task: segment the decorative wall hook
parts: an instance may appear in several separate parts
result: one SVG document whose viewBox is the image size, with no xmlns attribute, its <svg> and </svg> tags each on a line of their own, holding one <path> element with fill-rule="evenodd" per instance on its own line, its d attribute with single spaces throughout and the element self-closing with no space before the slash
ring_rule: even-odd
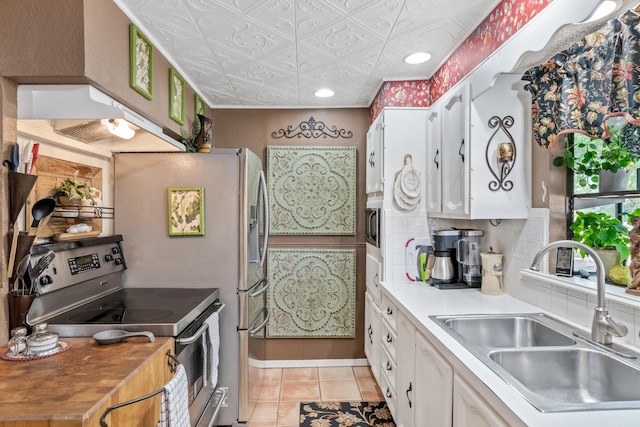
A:
<svg viewBox="0 0 640 427">
<path fill-rule="evenodd" d="M 514 125 L 514 120 L 512 116 L 506 116 L 502 118 L 493 115 L 488 122 L 488 127 L 496 129 L 489 139 L 485 153 L 486 162 L 489 169 L 495 179 L 489 182 L 488 186 L 491 191 L 496 191 L 500 189 L 507 191 L 513 190 L 513 181 L 507 179 L 513 168 L 517 157 L 516 146 L 512 136 L 508 130 Z M 490 156 L 492 146 L 496 151 L 496 156 Z"/>
<path fill-rule="evenodd" d="M 308 138 L 317 138 L 321 137 L 325 138 L 329 137 L 334 138 L 352 138 L 352 132 L 344 129 L 338 129 L 335 125 L 330 128 L 322 121 L 316 121 L 312 116 L 307 122 L 303 121 L 294 128 L 291 124 L 286 129 L 282 129 L 272 132 L 271 137 L 274 138 L 280 138 L 284 137 L 290 139 L 295 137 L 299 138 L 303 137 Z"/>
</svg>

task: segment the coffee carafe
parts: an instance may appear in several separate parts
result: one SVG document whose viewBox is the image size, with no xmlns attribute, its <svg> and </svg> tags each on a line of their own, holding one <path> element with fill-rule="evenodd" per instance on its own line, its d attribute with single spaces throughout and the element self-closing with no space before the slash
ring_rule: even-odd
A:
<svg viewBox="0 0 640 427">
<path fill-rule="evenodd" d="M 460 231 L 460 238 L 457 242 L 457 250 L 456 261 L 460 263 L 461 275 L 460 280 L 470 287 L 480 287 L 482 280 L 481 244 L 484 233 L 482 230 L 464 229 Z"/>
<path fill-rule="evenodd" d="M 456 259 L 457 243 L 460 237 L 460 230 L 434 230 L 432 234 L 433 238 L 434 256 L 434 263 L 431 272 L 430 283 L 436 285 L 449 284 L 458 282 L 458 272 Z"/>
</svg>

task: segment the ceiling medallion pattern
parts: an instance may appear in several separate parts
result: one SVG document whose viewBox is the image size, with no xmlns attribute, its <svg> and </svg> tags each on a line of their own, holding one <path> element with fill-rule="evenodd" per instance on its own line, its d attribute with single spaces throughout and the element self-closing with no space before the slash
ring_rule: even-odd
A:
<svg viewBox="0 0 640 427">
<path fill-rule="evenodd" d="M 271 133 L 271 138 L 299 138 L 304 137 L 309 139 L 312 138 L 341 138 L 349 139 L 353 137 L 352 131 L 348 131 L 345 129 L 337 129 L 337 126 L 328 127 L 323 121 L 317 121 L 311 116 L 308 121 L 303 121 L 294 128 L 291 124 L 286 129 L 282 128 Z"/>
</svg>

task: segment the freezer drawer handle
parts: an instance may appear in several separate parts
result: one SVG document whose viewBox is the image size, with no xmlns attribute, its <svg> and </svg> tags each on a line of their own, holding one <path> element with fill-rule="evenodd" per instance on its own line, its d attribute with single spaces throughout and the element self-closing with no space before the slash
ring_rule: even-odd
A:
<svg viewBox="0 0 640 427">
<path fill-rule="evenodd" d="M 176 343 L 184 345 L 192 344 L 198 340 L 208 328 L 208 323 L 204 322 L 203 324 L 192 336 L 184 338 L 176 339 Z M 216 307 L 215 313 L 219 313 L 225 306 L 225 304 L 221 303 Z"/>
<path fill-rule="evenodd" d="M 249 296 L 250 298 L 254 298 L 266 292 L 270 284 L 269 285 L 269 280 L 265 277 L 263 277 L 257 286 L 260 284 L 264 284 L 264 286 L 257 291 L 250 293 Z"/>
<path fill-rule="evenodd" d="M 250 326 L 248 331 L 251 336 L 255 335 L 258 332 L 265 327 L 270 317 L 270 315 L 269 310 L 267 306 L 263 306 L 262 312 L 266 315 L 264 320 L 261 324 L 256 327 L 255 328 L 255 323 L 256 323 L 259 316 L 255 319 L 251 326 Z"/>
</svg>

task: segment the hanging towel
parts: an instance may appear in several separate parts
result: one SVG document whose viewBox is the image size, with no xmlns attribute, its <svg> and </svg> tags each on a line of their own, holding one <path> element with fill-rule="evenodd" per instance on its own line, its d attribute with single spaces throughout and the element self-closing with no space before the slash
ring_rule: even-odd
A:
<svg viewBox="0 0 640 427">
<path fill-rule="evenodd" d="M 165 386 L 161 401 L 161 418 L 158 427 L 191 427 L 188 406 L 188 388 L 186 371 L 181 363 L 177 368 L 176 372 L 173 377 Z"/>
<path fill-rule="evenodd" d="M 209 380 L 213 389 L 217 386 L 218 378 L 219 352 L 220 343 L 219 332 L 219 317 L 218 312 L 214 312 L 206 321 L 208 328 L 206 334 L 206 338 L 204 341 L 203 351 L 204 355 L 203 359 L 204 367 L 203 371 L 204 375 L 204 385 L 208 385 Z"/>
</svg>

